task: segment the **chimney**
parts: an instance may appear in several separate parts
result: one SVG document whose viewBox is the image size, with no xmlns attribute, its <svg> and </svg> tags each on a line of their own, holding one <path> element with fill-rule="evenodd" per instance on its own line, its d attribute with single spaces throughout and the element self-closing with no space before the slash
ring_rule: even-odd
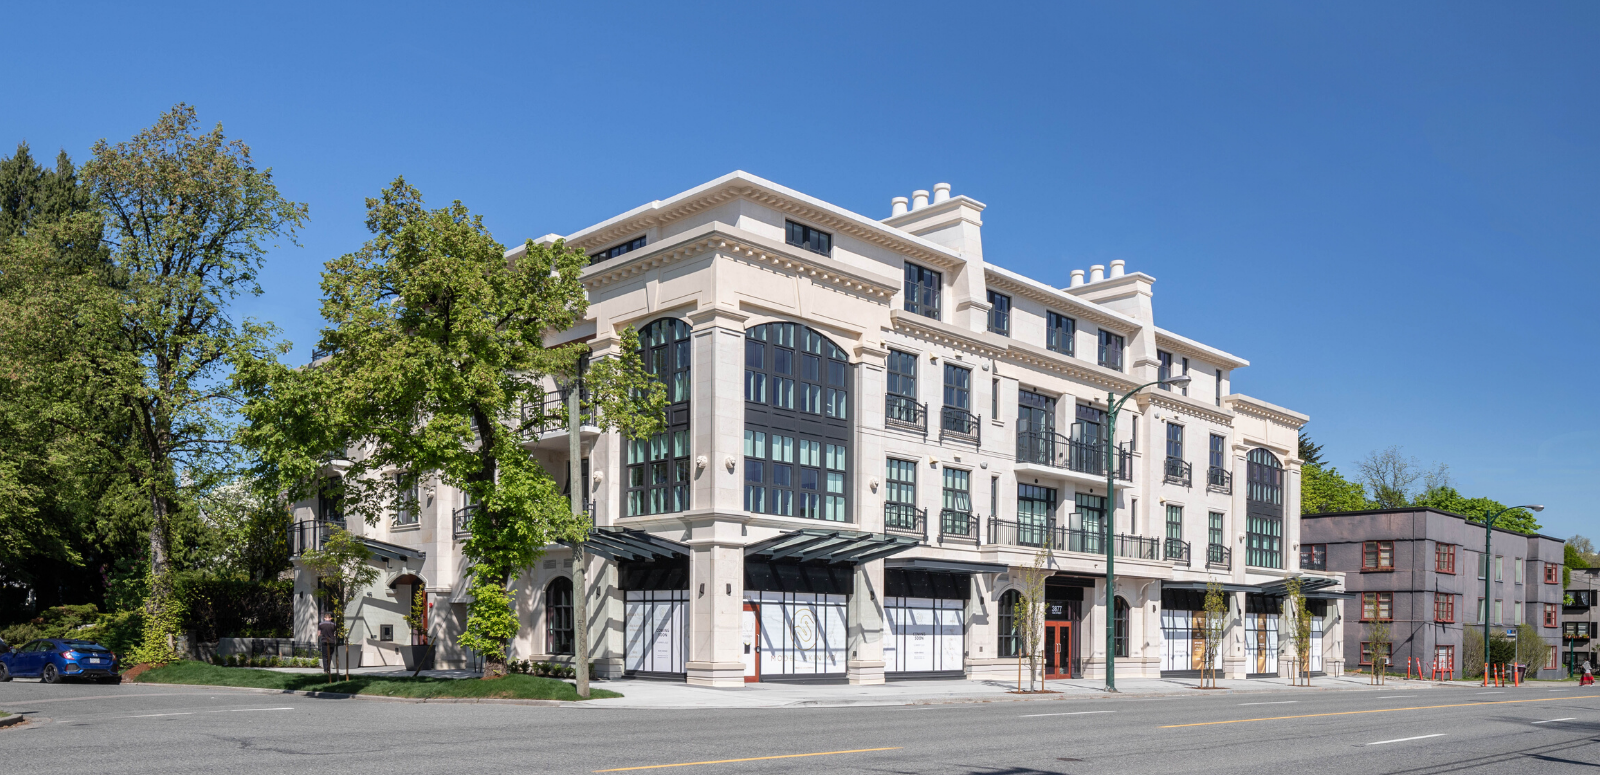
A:
<svg viewBox="0 0 1600 775">
<path fill-rule="evenodd" d="M 912 210 L 920 210 L 928 205 L 929 193 L 927 190 L 917 190 L 912 193 Z"/>
<path fill-rule="evenodd" d="M 951 187 L 949 183 L 945 183 L 941 182 L 936 184 L 933 188 L 933 202 L 937 203 L 949 200 Z"/>
<path fill-rule="evenodd" d="M 1089 282 L 1093 283 L 1102 281 L 1104 277 L 1105 266 L 1096 264 L 1098 265 L 1091 265 Z"/>
<path fill-rule="evenodd" d="M 1125 260 L 1113 260 L 1110 264 L 1110 278 L 1116 278 L 1124 276 L 1125 270 Z"/>
<path fill-rule="evenodd" d="M 905 197 L 894 197 L 892 200 L 892 210 L 891 217 L 902 215 L 908 211 L 908 204 L 909 200 Z"/>
<path fill-rule="evenodd" d="M 1071 278 L 1070 287 L 1077 287 L 1084 284 L 1084 270 L 1080 269 L 1071 270 Z"/>
</svg>

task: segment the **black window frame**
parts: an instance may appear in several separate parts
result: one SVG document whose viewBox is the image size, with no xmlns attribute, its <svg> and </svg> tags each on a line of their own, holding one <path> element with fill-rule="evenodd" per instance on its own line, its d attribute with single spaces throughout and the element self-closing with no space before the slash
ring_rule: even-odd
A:
<svg viewBox="0 0 1600 775">
<path fill-rule="evenodd" d="M 1075 341 L 1076 324 L 1075 319 L 1052 311 L 1046 311 L 1046 349 L 1069 356 L 1075 356 Z"/>
<path fill-rule="evenodd" d="M 565 576 L 557 576 L 548 583 L 545 590 L 546 626 L 546 654 L 551 655 L 571 655 L 575 653 L 575 635 L 573 605 L 573 585 L 571 579 Z"/>
<path fill-rule="evenodd" d="M 1010 336 L 1010 327 L 1012 307 L 1012 297 L 990 289 L 987 293 L 987 299 L 990 305 L 988 313 L 988 331 L 1004 336 Z"/>
<path fill-rule="evenodd" d="M 1172 391 L 1172 386 L 1164 381 L 1172 379 L 1173 353 L 1161 350 L 1157 350 L 1157 356 L 1158 368 L 1157 379 L 1164 382 L 1158 386 L 1163 390 Z"/>
<path fill-rule="evenodd" d="M 746 332 L 744 426 L 745 436 L 744 507 L 749 512 L 833 522 L 855 522 L 851 482 L 855 472 L 851 400 L 855 371 L 844 350 L 819 331 L 795 322 L 775 321 L 751 327 Z"/>
<path fill-rule="evenodd" d="M 904 266 L 903 308 L 907 311 L 937 320 L 941 320 L 942 272 L 907 261 Z"/>
<path fill-rule="evenodd" d="M 832 234 L 808 225 L 791 220 L 786 220 L 786 243 L 825 256 L 831 256 Z"/>
<path fill-rule="evenodd" d="M 666 426 L 663 432 L 648 439 L 624 440 L 624 449 L 627 478 L 624 482 L 625 514 L 629 517 L 681 512 L 690 509 L 690 402 L 692 367 L 692 330 L 687 322 L 679 318 L 660 318 L 640 328 L 640 354 L 646 370 L 667 389 Z"/>
<path fill-rule="evenodd" d="M 997 606 L 997 658 L 1013 658 L 1019 654 L 1021 637 L 1016 631 L 1017 610 L 1020 604 L 1021 596 L 1019 590 L 1011 589 L 1002 593 Z"/>
<path fill-rule="evenodd" d="M 646 234 L 600 251 L 589 256 L 589 261 L 591 265 L 615 258 L 625 254 L 644 247 L 648 244 Z"/>
<path fill-rule="evenodd" d="M 1102 328 L 1099 332 L 1098 364 L 1103 367 L 1109 368 L 1119 372 L 1123 370 L 1123 364 L 1126 342 L 1123 336 Z"/>
<path fill-rule="evenodd" d="M 1213 468 L 1224 469 L 1226 461 L 1226 436 L 1213 433 L 1209 435 L 1208 450 L 1209 457 L 1208 465 Z"/>
<path fill-rule="evenodd" d="M 1166 454 L 1169 459 L 1184 460 L 1185 433 L 1184 425 L 1168 421 L 1166 425 Z"/>
<path fill-rule="evenodd" d="M 1122 596 L 1114 596 L 1113 635 L 1113 647 L 1114 657 L 1125 658 L 1129 656 L 1129 628 L 1130 606 Z"/>
</svg>

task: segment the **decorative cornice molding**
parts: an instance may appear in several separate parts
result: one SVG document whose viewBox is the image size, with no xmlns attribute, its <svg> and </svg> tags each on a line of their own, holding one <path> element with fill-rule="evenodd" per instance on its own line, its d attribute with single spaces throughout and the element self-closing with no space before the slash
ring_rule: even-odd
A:
<svg viewBox="0 0 1600 775">
<path fill-rule="evenodd" d="M 1108 369 L 1019 343 L 1012 342 L 1005 354 L 1005 360 L 1024 367 L 1052 372 L 1115 392 L 1127 391 L 1137 386 L 1136 382 Z"/>
<path fill-rule="evenodd" d="M 1250 416 L 1276 423 L 1297 431 L 1309 421 L 1310 417 L 1239 394 L 1224 397 L 1225 403 L 1236 413 Z"/>
<path fill-rule="evenodd" d="M 1094 308 L 1093 303 L 1065 294 L 1053 294 L 1031 285 L 1020 282 L 1006 275 L 993 271 L 986 271 L 986 283 L 993 288 L 1026 298 L 1057 310 L 1069 316 L 1088 320 L 1113 331 L 1127 335 L 1132 334 L 1139 328 L 1137 324 Z"/>
<path fill-rule="evenodd" d="M 1230 369 L 1248 366 L 1248 362 L 1218 350 L 1212 350 L 1171 333 L 1158 329 L 1154 331 L 1157 347 L 1164 350 L 1196 358 Z"/>
<path fill-rule="evenodd" d="M 1204 406 L 1177 396 L 1165 395 L 1157 389 L 1141 394 L 1141 398 L 1147 397 L 1148 404 L 1161 408 L 1205 419 L 1223 426 L 1231 427 L 1233 422 L 1233 416 L 1215 408 Z"/>
<path fill-rule="evenodd" d="M 927 341 L 961 350 L 993 359 L 1004 355 L 1005 348 L 986 341 L 972 332 L 965 332 L 943 323 L 911 313 L 906 313 L 900 310 L 891 309 L 890 314 L 893 327 L 898 331 L 909 332 Z"/>
</svg>

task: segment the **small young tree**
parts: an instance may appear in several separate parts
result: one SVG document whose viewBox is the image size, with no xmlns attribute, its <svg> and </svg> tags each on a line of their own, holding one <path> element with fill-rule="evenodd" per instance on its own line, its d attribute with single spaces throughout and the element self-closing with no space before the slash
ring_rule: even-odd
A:
<svg viewBox="0 0 1600 775">
<path fill-rule="evenodd" d="M 1384 683 L 1391 652 L 1391 624 L 1386 621 L 1372 621 L 1367 623 L 1367 641 L 1370 647 L 1372 664 L 1372 676 L 1371 683 Z"/>
<path fill-rule="evenodd" d="M 1208 583 L 1201 620 L 1203 651 L 1202 657 L 1203 661 L 1201 677 L 1203 687 L 1207 685 L 1207 676 L 1209 675 L 1209 687 L 1216 688 L 1219 658 L 1224 644 L 1229 613 L 1228 595 L 1220 583 L 1213 581 Z"/>
<path fill-rule="evenodd" d="M 1306 600 L 1302 592 L 1302 581 L 1298 578 L 1290 578 L 1287 583 L 1288 594 L 1284 603 L 1285 626 L 1281 628 L 1288 636 L 1289 644 L 1294 655 L 1291 680 L 1292 685 L 1298 684 L 1303 676 L 1305 685 L 1310 686 L 1310 667 L 1312 619 Z"/>
<path fill-rule="evenodd" d="M 348 625 L 346 619 L 348 608 L 354 596 L 377 580 L 380 574 L 378 569 L 371 564 L 371 554 L 360 538 L 337 526 L 327 525 L 328 536 L 322 546 L 308 550 L 301 555 L 303 565 L 324 582 L 316 592 L 327 601 L 337 627 L 337 636 L 341 645 L 348 642 Z M 346 658 L 346 678 L 350 677 Z"/>
<path fill-rule="evenodd" d="M 1533 625 L 1526 623 L 1517 625 L 1517 637 L 1515 641 L 1515 663 L 1527 666 L 1530 671 L 1538 670 L 1545 665 L 1552 647 L 1540 635 L 1538 629 Z"/>
<path fill-rule="evenodd" d="M 1015 572 L 1019 579 L 1019 597 L 1015 618 L 1019 647 L 1019 660 L 1026 658 L 1028 667 L 1028 691 L 1034 691 L 1040 688 L 1039 671 L 1039 651 L 1043 636 L 1046 580 L 1052 572 L 1048 569 L 1049 553 L 1046 548 L 1036 553 L 1032 565 Z"/>
</svg>

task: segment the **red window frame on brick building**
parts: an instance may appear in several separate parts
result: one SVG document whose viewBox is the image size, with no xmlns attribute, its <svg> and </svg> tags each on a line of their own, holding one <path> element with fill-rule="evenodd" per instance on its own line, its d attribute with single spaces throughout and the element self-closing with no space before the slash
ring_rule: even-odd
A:
<svg viewBox="0 0 1600 775">
<path fill-rule="evenodd" d="M 1394 541 L 1366 541 L 1361 544 L 1361 570 L 1394 570 Z"/>
<path fill-rule="evenodd" d="M 1436 544 L 1436 571 L 1442 573 L 1455 574 L 1456 546 L 1449 544 Z"/>
<path fill-rule="evenodd" d="M 1393 592 L 1363 592 L 1362 597 L 1362 608 L 1361 621 L 1392 621 L 1393 617 L 1392 607 L 1393 603 Z"/>
<path fill-rule="evenodd" d="M 1454 609 L 1454 594 L 1434 592 L 1435 622 L 1450 623 L 1455 622 Z"/>
<path fill-rule="evenodd" d="M 1544 627 L 1551 628 L 1559 627 L 1559 605 L 1547 602 L 1544 606 Z"/>
<path fill-rule="evenodd" d="M 1561 580 L 1560 565 L 1554 563 L 1546 562 L 1544 566 L 1545 571 L 1544 576 L 1544 583 L 1549 584 L 1558 584 Z"/>
<path fill-rule="evenodd" d="M 1372 648 L 1374 644 L 1371 642 L 1363 641 L 1359 644 L 1361 648 L 1360 665 L 1372 665 L 1373 652 Z M 1384 651 L 1387 658 L 1392 655 L 1392 643 L 1386 643 Z"/>
</svg>

